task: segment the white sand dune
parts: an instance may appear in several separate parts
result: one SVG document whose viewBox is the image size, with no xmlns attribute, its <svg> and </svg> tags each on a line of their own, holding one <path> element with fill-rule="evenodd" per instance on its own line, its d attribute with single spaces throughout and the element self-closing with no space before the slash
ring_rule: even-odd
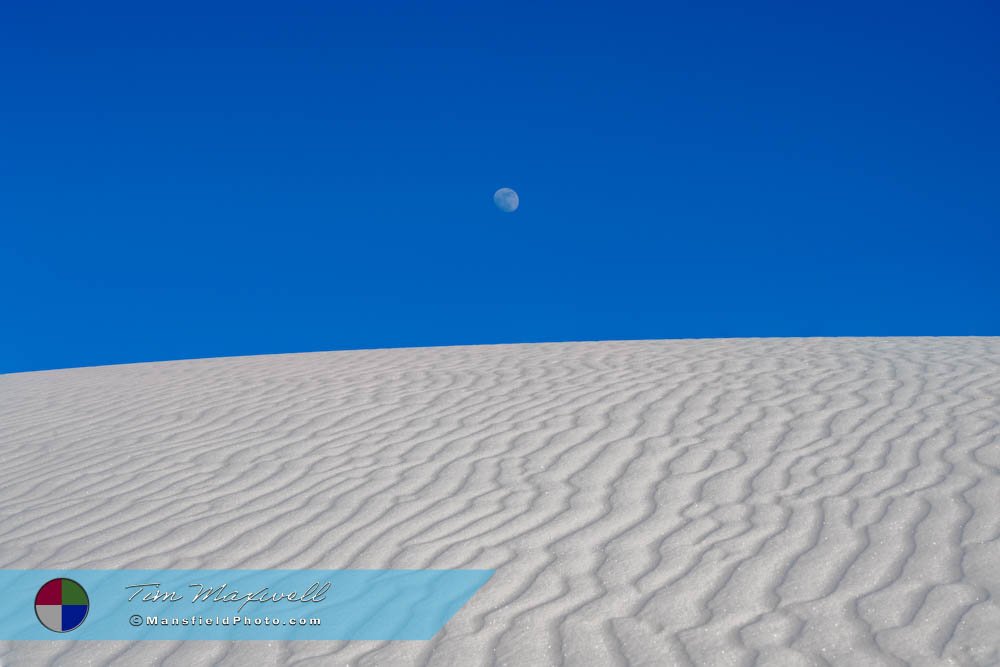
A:
<svg viewBox="0 0 1000 667">
<path fill-rule="evenodd" d="M 889 338 L 606 342 L 337 352 L 131 365 L 0 376 L 0 568 L 496 568 L 493 579 L 430 642 L 0 642 L 3 665 L 428 664 L 593 665 L 998 665 L 1000 654 L 1000 338 Z"/>
</svg>

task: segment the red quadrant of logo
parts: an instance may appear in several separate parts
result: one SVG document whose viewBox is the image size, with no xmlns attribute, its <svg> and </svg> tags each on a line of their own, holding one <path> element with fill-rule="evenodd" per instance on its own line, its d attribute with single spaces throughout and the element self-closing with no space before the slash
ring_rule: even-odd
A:
<svg viewBox="0 0 1000 667">
<path fill-rule="evenodd" d="M 62 605 L 62 579 L 55 579 L 46 583 L 37 593 L 35 601 L 36 605 Z"/>
</svg>

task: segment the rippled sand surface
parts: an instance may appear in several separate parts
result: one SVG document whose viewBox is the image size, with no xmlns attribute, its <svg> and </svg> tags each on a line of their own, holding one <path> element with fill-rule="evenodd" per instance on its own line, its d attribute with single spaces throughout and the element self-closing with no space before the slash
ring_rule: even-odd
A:
<svg viewBox="0 0 1000 667">
<path fill-rule="evenodd" d="M 494 576 L 431 642 L 0 642 L 2 665 L 478 665 L 998 665 L 1000 657 L 1000 338 L 869 338 L 604 342 L 359 351 L 169 362 L 0 376 L 0 568 L 494 568 Z"/>
</svg>

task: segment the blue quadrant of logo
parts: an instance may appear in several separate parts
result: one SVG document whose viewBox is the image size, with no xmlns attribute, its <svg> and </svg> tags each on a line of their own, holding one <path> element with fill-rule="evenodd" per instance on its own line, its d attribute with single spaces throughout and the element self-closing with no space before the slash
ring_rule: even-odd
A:
<svg viewBox="0 0 1000 667">
<path fill-rule="evenodd" d="M 88 612 L 88 605 L 62 605 L 62 629 L 64 632 L 72 630 L 76 628 L 82 623 Z"/>
<path fill-rule="evenodd" d="M 224 640 L 426 640 L 432 638 L 444 625 L 493 575 L 491 570 L 0 570 L 0 640 L 156 640 L 201 639 Z M 59 577 L 71 578 L 85 588 L 90 605 L 62 604 L 62 634 L 47 629 L 36 614 L 35 597 L 43 583 Z"/>
</svg>

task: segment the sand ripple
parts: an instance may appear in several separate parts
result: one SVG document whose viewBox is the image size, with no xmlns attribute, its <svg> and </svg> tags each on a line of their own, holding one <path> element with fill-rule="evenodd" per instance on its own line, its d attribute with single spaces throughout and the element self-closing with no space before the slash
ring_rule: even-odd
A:
<svg viewBox="0 0 1000 667">
<path fill-rule="evenodd" d="M 1000 654 L 1000 338 L 891 338 L 607 342 L 318 353 L 133 365 L 0 376 L 0 568 L 496 568 L 495 576 L 432 642 L 0 642 L 3 665 L 427 664 L 594 665 L 997 665 Z"/>
</svg>

